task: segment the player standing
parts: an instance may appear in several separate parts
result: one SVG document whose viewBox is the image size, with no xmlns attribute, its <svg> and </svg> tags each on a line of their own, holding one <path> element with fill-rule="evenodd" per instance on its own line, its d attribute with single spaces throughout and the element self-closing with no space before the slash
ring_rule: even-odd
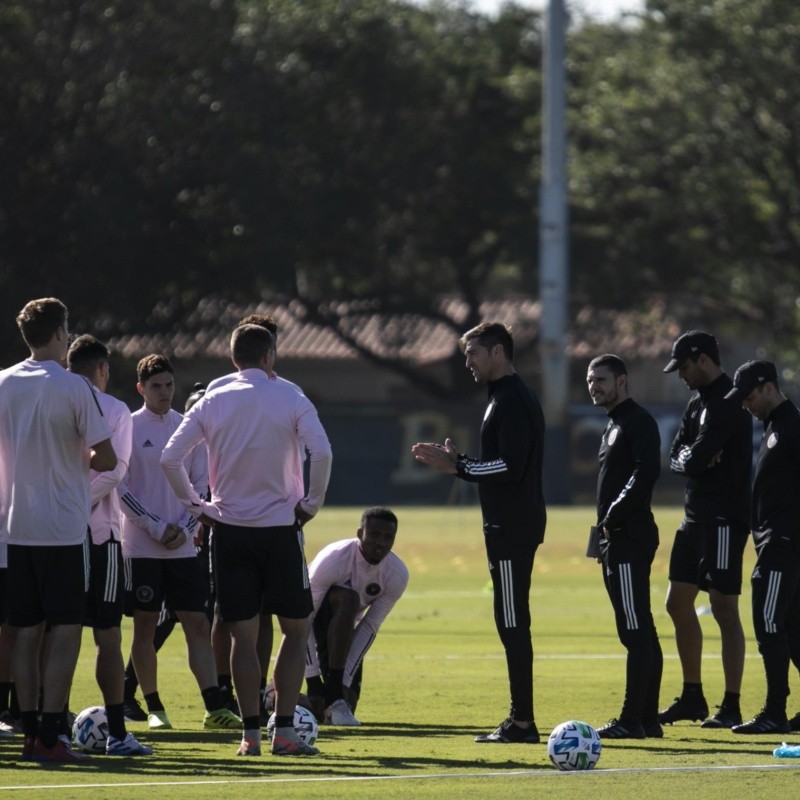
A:
<svg viewBox="0 0 800 800">
<path fill-rule="evenodd" d="M 448 438 L 444 444 L 418 443 L 411 449 L 417 460 L 438 471 L 478 484 L 485 540 L 494 592 L 494 616 L 497 629 L 505 650 L 510 687 L 511 703 L 509 716 L 491 733 L 475 738 L 478 743 L 537 743 L 540 738 L 534 721 L 532 665 L 533 657 L 529 595 L 534 555 L 544 537 L 546 517 L 542 488 L 542 470 L 544 435 L 544 419 L 537 396 L 521 379 L 513 368 L 513 340 L 509 331 L 500 323 L 483 323 L 464 334 L 459 342 L 475 382 L 488 387 L 488 402 L 481 429 L 480 457 L 476 459 L 458 453 L 453 442 Z"/>
<path fill-rule="evenodd" d="M 22 760 L 70 763 L 85 762 L 89 757 L 71 751 L 64 720 L 65 705 L 79 653 L 85 598 L 85 553 L 89 515 L 89 466 L 97 472 L 113 470 L 117 460 L 110 439 L 110 431 L 87 379 L 64 370 L 68 347 L 67 307 L 54 297 L 27 302 L 16 320 L 30 353 L 30 358 L 0 372 L 0 501 L 8 538 L 8 623 L 18 629 L 12 659 L 24 734 Z M 50 647 L 40 659 L 46 625 L 50 632 Z M 40 683 L 44 690 L 40 722 L 36 711 Z"/>
<path fill-rule="evenodd" d="M 664 734 L 657 719 L 663 657 L 651 610 L 650 595 L 650 570 L 659 543 L 658 531 L 651 509 L 652 489 L 660 473 L 660 437 L 655 419 L 629 396 L 627 368 L 618 356 L 605 354 L 591 360 L 587 373 L 587 385 L 593 404 L 604 409 L 610 418 L 601 441 L 597 490 L 597 526 L 602 533 L 600 545 L 604 582 L 613 607 L 618 635 L 627 652 L 625 697 L 620 715 L 597 730 L 602 739 L 659 738 Z"/>
<path fill-rule="evenodd" d="M 233 678 L 242 714 L 243 738 L 238 755 L 260 755 L 261 747 L 259 704 L 260 664 L 256 647 L 262 611 L 277 614 L 283 635 L 275 666 L 276 720 L 271 753 L 279 755 L 316 754 L 319 750 L 300 741 L 292 723 L 303 675 L 312 604 L 305 561 L 302 525 L 315 515 L 323 502 L 329 478 L 332 455 L 329 442 L 312 403 L 297 390 L 269 379 L 276 355 L 273 337 L 266 329 L 252 324 L 235 328 L 231 338 L 232 359 L 240 374 L 234 381 L 207 393 L 187 414 L 161 456 L 162 467 L 175 492 L 193 514 L 213 524 L 212 546 L 216 588 L 222 619 L 231 625 Z M 190 482 L 182 462 L 203 441 L 209 453 L 211 502 L 204 501 Z M 303 451 L 307 448 L 310 460 L 308 493 L 304 492 Z"/>
<path fill-rule="evenodd" d="M 698 390 L 688 404 L 671 449 L 670 470 L 686 477 L 685 517 L 675 537 L 671 554 L 666 607 L 673 621 L 684 682 L 682 695 L 659 714 L 659 722 L 670 724 L 678 720 L 703 720 L 702 728 L 729 728 L 742 721 L 739 702 L 744 665 L 745 641 L 738 605 L 741 588 L 743 554 L 749 531 L 749 511 L 752 462 L 752 419 L 737 403 L 724 399 L 733 382 L 721 368 L 718 345 L 715 337 L 702 331 L 689 331 L 674 342 L 671 359 L 663 372 L 676 372 L 690 390 Z M 699 590 L 708 591 L 713 616 L 720 630 L 725 693 L 717 712 L 710 717 L 702 688 L 701 667 L 703 636 L 694 606 Z"/>
</svg>

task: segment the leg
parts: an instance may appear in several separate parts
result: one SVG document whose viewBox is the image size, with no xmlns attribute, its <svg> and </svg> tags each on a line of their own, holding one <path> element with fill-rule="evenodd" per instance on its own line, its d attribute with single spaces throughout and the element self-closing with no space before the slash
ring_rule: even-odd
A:
<svg viewBox="0 0 800 800">
<path fill-rule="evenodd" d="M 210 641 L 210 630 L 207 616 L 204 612 L 188 611 L 177 611 L 177 615 L 184 631 L 187 647 L 189 665 L 201 691 L 213 686 L 217 686 L 217 673 Z"/>
<path fill-rule="evenodd" d="M 42 678 L 44 693 L 42 713 L 61 713 L 64 709 L 69 693 L 80 649 L 82 628 L 81 624 L 61 624 L 52 626 L 49 633 L 51 644 L 44 666 Z"/>
<path fill-rule="evenodd" d="M 715 619 L 720 629 L 722 653 L 722 659 L 725 682 L 725 692 L 730 693 L 740 694 L 744 667 L 745 649 L 745 638 L 738 607 L 738 595 L 725 595 L 714 589 L 710 589 L 709 594 L 712 611 Z"/>
<path fill-rule="evenodd" d="M 293 716 L 303 679 L 305 663 L 305 651 L 310 629 L 310 618 L 295 619 L 278 616 L 278 618 L 283 636 L 279 648 L 274 671 L 274 678 L 276 697 L 276 716 Z"/>
<path fill-rule="evenodd" d="M 94 639 L 96 646 L 96 679 L 106 705 L 122 704 L 124 693 L 124 665 L 121 650 L 121 630 L 118 626 L 105 629 L 94 629 Z"/>
<path fill-rule="evenodd" d="M 16 628 L 16 640 L 11 659 L 12 672 L 15 676 L 19 706 L 23 714 L 34 712 L 34 717 L 38 706 L 38 702 L 40 682 L 40 653 L 44 637 L 45 624 L 42 622 L 33 626 Z M 32 734 L 37 734 L 35 729 Z"/>
<path fill-rule="evenodd" d="M 696 585 L 674 581 L 670 581 L 666 601 L 666 609 L 672 620 L 675 628 L 675 638 L 685 683 L 698 684 L 702 683 L 701 672 L 702 643 L 703 639 L 702 630 L 696 614 L 694 603 L 699 591 Z"/>
<path fill-rule="evenodd" d="M 259 628 L 259 616 L 255 615 L 249 619 L 230 623 L 231 639 L 231 667 L 234 685 L 238 698 L 242 719 L 258 717 L 259 713 L 258 709 L 260 668 L 256 645 Z"/>
<path fill-rule="evenodd" d="M 273 626 L 271 614 L 261 614 L 260 617 L 258 638 L 257 639 L 257 650 L 260 667 L 260 676 L 265 679 L 268 675 L 273 643 Z"/>
<path fill-rule="evenodd" d="M 135 609 L 133 619 L 133 636 L 131 648 L 131 657 L 144 696 L 157 692 L 157 658 L 154 643 L 154 636 L 159 616 L 158 612 L 147 611 Z"/>
</svg>

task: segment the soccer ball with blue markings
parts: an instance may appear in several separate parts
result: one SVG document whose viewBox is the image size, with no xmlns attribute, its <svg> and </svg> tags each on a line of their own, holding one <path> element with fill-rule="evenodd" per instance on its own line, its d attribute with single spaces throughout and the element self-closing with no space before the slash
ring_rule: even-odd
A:
<svg viewBox="0 0 800 800">
<path fill-rule="evenodd" d="M 85 709 L 78 714 L 73 724 L 73 740 L 78 750 L 88 753 L 106 753 L 106 743 L 109 734 L 107 716 L 104 707 L 95 706 Z"/>
<path fill-rule="evenodd" d="M 294 727 L 297 732 L 299 738 L 308 745 L 313 745 L 316 741 L 318 737 L 318 724 L 314 715 L 304 707 L 297 705 L 295 709 L 293 720 Z M 267 731 L 269 738 L 272 739 L 275 727 L 275 713 L 273 713 L 268 720 Z"/>
<path fill-rule="evenodd" d="M 602 746 L 600 737 L 595 729 L 585 722 L 573 720 L 562 723 L 555 728 L 549 736 L 547 749 L 548 755 L 553 764 L 560 769 L 568 771 L 579 770 L 586 770 L 594 768 L 600 758 Z"/>
</svg>

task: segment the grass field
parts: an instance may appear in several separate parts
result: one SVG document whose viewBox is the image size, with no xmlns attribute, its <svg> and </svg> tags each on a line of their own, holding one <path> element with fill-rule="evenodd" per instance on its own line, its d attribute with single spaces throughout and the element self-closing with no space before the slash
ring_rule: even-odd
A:
<svg viewBox="0 0 800 800">
<path fill-rule="evenodd" d="M 0 741 L 0 792 L 9 795 L 126 800 L 132 798 L 308 797 L 340 798 L 527 797 L 656 798 L 690 796 L 695 800 L 729 797 L 766 798 L 791 796 L 800 784 L 800 763 L 771 756 L 780 738 L 800 744 L 800 735 L 739 737 L 684 722 L 665 728 L 664 740 L 606 742 L 597 770 L 585 773 L 560 773 L 551 766 L 544 745 L 474 745 L 473 735 L 493 728 L 506 714 L 508 700 L 505 664 L 492 620 L 487 571 L 477 508 L 401 509 L 396 549 L 412 572 L 408 591 L 384 626 L 365 663 L 365 687 L 357 713 L 363 724 L 359 729 L 321 729 L 319 757 L 306 759 L 236 759 L 237 734 L 208 734 L 201 728 L 202 704 L 186 662 L 184 642 L 177 628 L 158 660 L 160 692 L 176 730 L 150 734 L 143 723 L 129 727 L 156 751 L 154 757 L 138 759 L 97 758 L 83 767 L 47 767 L 17 762 L 20 738 Z M 537 554 L 532 593 L 536 717 L 541 732 L 575 717 L 597 726 L 620 711 L 625 657 L 617 640 L 598 565 L 583 556 L 590 509 L 551 509 L 546 541 Z M 662 705 L 679 692 L 681 679 L 670 622 L 663 609 L 669 549 L 680 511 L 663 507 L 655 514 L 663 537 L 652 580 L 653 606 L 665 656 Z M 327 508 L 306 528 L 309 559 L 326 543 L 355 533 L 360 510 Z M 743 606 L 748 648 L 742 704 L 744 714 L 757 713 L 763 700 L 764 678 L 749 618 L 749 587 L 746 581 Z M 704 686 L 711 705 L 722 697 L 719 636 L 711 615 L 700 615 L 705 637 Z M 86 634 L 70 706 L 76 711 L 101 701 L 94 682 L 91 638 Z M 800 709 L 796 694 L 790 700 L 790 715 Z M 749 576 L 753 555 L 750 545 L 744 572 Z M 130 629 L 125 625 L 125 647 L 130 643 Z"/>
</svg>

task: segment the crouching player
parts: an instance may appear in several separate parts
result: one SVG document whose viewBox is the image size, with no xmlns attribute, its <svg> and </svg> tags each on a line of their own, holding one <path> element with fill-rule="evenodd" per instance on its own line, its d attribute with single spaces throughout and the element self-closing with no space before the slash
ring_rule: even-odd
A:
<svg viewBox="0 0 800 800">
<path fill-rule="evenodd" d="M 355 538 L 335 542 L 323 548 L 309 566 L 309 578 L 314 608 L 312 631 L 309 638 L 305 672 L 310 703 L 317 717 L 332 725 L 355 726 L 361 724 L 354 714 L 361 690 L 363 658 L 373 642 L 381 625 L 408 585 L 408 571 L 402 560 L 392 552 L 398 524 L 396 515 L 386 507 L 371 507 L 364 512 Z"/>
</svg>

